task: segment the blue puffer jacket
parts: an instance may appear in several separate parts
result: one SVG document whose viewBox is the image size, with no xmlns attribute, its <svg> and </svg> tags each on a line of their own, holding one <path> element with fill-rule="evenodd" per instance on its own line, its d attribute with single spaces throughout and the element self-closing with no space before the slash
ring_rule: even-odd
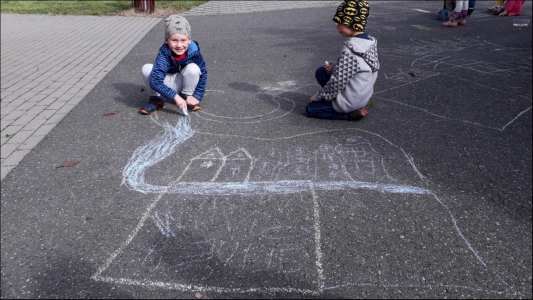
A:
<svg viewBox="0 0 533 300">
<path fill-rule="evenodd" d="M 164 84 L 164 81 L 166 74 L 172 74 L 179 73 L 182 68 L 191 63 L 197 64 L 201 71 L 199 82 L 192 96 L 201 101 L 205 93 L 207 78 L 206 64 L 200 52 L 199 44 L 195 41 L 191 41 L 188 49 L 186 58 L 183 59 L 177 62 L 173 60 L 172 52 L 168 45 L 165 42 L 160 48 L 153 67 L 150 79 L 150 85 L 153 90 L 170 100 L 174 98 L 177 92 L 173 90 Z"/>
</svg>

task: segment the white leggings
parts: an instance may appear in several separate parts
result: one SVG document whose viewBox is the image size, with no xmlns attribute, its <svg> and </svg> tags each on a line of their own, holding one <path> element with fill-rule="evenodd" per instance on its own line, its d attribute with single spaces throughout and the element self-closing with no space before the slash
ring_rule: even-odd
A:
<svg viewBox="0 0 533 300">
<path fill-rule="evenodd" d="M 173 90 L 183 95 L 192 96 L 198 84 L 201 73 L 200 69 L 195 63 L 190 63 L 181 69 L 181 73 L 171 74 L 166 74 L 164 81 L 164 84 Z M 160 94 L 153 90 L 150 86 L 150 76 L 153 68 L 153 64 L 145 64 L 142 68 L 142 75 L 145 85 L 146 89 L 150 96 L 160 96 Z"/>
<path fill-rule="evenodd" d="M 462 1 L 458 0 L 457 2 L 456 0 L 456 5 L 454 11 L 457 12 L 461 12 L 463 10 L 468 10 L 469 6 L 469 1 L 467 0 Z"/>
</svg>

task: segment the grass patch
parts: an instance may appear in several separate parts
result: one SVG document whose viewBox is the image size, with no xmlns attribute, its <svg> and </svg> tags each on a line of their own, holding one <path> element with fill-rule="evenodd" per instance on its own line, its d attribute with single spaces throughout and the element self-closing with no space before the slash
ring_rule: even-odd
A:
<svg viewBox="0 0 533 300">
<path fill-rule="evenodd" d="M 47 0 L 27 1 L 20 1 L 0 0 L 0 11 L 3 13 L 28 14 L 45 14 L 68 15 L 114 15 L 133 16 L 138 15 L 156 17 L 166 17 L 171 14 L 190 9 L 209 1 L 155 1 L 155 10 L 153 14 L 135 13 L 132 0 L 102 1 L 86 0 L 64 1 L 51 1 Z"/>
</svg>

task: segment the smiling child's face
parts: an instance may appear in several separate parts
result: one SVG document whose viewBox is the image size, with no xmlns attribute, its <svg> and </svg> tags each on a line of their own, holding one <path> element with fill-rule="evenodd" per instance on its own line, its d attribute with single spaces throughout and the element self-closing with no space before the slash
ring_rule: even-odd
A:
<svg viewBox="0 0 533 300">
<path fill-rule="evenodd" d="M 175 33 L 170 36 L 169 36 L 165 42 L 174 53 L 179 56 L 187 52 L 189 45 L 191 41 L 187 36 L 179 33 Z"/>
</svg>

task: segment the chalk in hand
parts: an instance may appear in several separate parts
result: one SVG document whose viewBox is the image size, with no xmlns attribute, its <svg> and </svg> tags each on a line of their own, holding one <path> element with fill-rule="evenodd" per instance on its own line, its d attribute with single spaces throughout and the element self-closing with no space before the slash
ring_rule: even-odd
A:
<svg viewBox="0 0 533 300">
<path fill-rule="evenodd" d="M 181 109 L 183 110 L 182 111 L 185 116 L 188 116 L 187 108 L 185 107 Z"/>
<path fill-rule="evenodd" d="M 325 64 L 326 65 L 330 64 L 329 63 L 326 59 Z"/>
</svg>

